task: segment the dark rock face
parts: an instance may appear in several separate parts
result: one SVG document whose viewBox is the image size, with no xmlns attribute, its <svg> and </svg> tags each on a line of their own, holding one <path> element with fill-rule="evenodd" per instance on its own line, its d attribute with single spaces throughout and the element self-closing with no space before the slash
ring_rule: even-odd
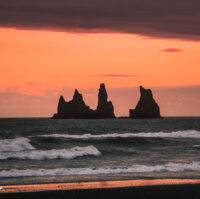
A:
<svg viewBox="0 0 200 199">
<path fill-rule="evenodd" d="M 98 106 L 96 110 L 94 110 L 90 109 L 90 107 L 86 105 L 81 94 L 76 89 L 73 98 L 71 101 L 67 102 L 64 100 L 63 96 L 60 97 L 58 105 L 58 112 L 51 117 L 54 119 L 68 119 L 72 118 L 83 119 L 93 119 L 98 118 L 96 119 L 103 118 L 115 118 L 114 111 L 114 109 L 112 103 L 113 102 L 107 101 L 107 94 L 104 83 L 100 85 L 100 86 L 98 98 Z"/>
<path fill-rule="evenodd" d="M 149 89 L 144 89 L 141 85 L 140 87 L 140 93 L 141 95 L 138 103 L 135 109 L 131 109 L 129 110 L 130 114 L 130 118 L 140 119 L 151 118 L 161 118 L 160 113 L 160 109 L 158 105 L 153 98 L 152 91 Z"/>
<path fill-rule="evenodd" d="M 65 101 L 62 95 L 61 97 L 60 97 L 58 105 L 58 113 L 53 116 L 54 119 L 61 119 L 78 118 L 91 118 L 94 111 L 89 108 L 84 102 L 82 96 L 78 91 L 79 90 L 75 90 L 75 92 L 72 100 L 68 102 Z"/>
<path fill-rule="evenodd" d="M 107 100 L 108 97 L 107 94 L 105 87 L 104 83 L 103 85 L 102 83 L 100 86 L 98 97 L 98 105 L 96 111 L 96 115 L 97 113 L 98 118 L 115 118 L 113 104 L 112 106 L 112 102 Z"/>
</svg>

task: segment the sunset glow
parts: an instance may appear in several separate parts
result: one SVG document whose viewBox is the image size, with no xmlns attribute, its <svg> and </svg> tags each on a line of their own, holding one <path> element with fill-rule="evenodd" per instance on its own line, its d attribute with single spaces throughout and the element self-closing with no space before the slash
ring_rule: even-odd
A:
<svg viewBox="0 0 200 199">
<path fill-rule="evenodd" d="M 166 1 L 156 0 L 19 0 L 0 0 L 0 160 L 0 197 L 13 198 L 25 198 L 29 197 L 46 198 L 71 198 L 80 196 L 84 198 L 103 198 L 107 196 L 114 199 L 119 197 L 124 198 L 132 196 L 136 199 L 148 198 L 200 198 L 200 138 L 200 5 L 200 1 L 193 0 L 187 1 L 170 0 Z"/>
<path fill-rule="evenodd" d="M 199 54 L 200 51 L 198 42 L 176 40 L 149 38 L 144 38 L 140 36 L 128 34 L 89 34 L 42 31 L 35 31 L 8 29 L 1 28 L 0 31 L 0 39 L 1 47 L 0 51 L 1 69 L 1 91 L 13 86 L 24 85 L 31 82 L 32 83 L 38 84 L 47 89 L 57 89 L 65 86 L 83 88 L 97 87 L 100 82 L 104 82 L 110 87 L 126 87 L 137 86 L 141 84 L 145 86 L 166 86 L 189 85 L 196 85 L 200 84 L 199 79 L 200 65 Z M 171 47 L 182 49 L 179 53 L 175 51 L 170 53 L 162 50 Z M 109 74 L 112 75 L 134 75 L 129 77 L 125 76 L 105 76 Z"/>
<path fill-rule="evenodd" d="M 5 92 L 9 92 L 26 95 L 37 96 L 53 95 L 58 97 L 60 94 L 64 94 L 68 101 L 72 96 L 74 88 L 86 90 L 91 89 L 97 89 L 100 83 L 104 82 L 108 88 L 113 89 L 137 87 L 140 85 L 147 87 L 160 87 L 195 86 L 200 85 L 199 75 L 200 71 L 199 64 L 200 66 L 199 53 L 200 53 L 199 42 L 190 40 L 170 39 L 164 39 L 153 37 L 149 37 L 133 34 L 111 33 L 77 33 L 37 30 L 22 30 L 10 28 L 0 28 L 0 42 L 1 82 L 0 89 L 2 98 Z M 48 113 L 41 109 L 42 104 L 39 105 L 40 113 L 31 113 L 27 116 L 48 116 L 56 109 L 56 105 L 51 104 Z M 95 107 L 96 101 L 95 96 L 87 102 L 90 106 Z M 123 111 L 116 108 L 118 115 L 125 115 L 128 109 Z M 10 115 L 1 108 L 0 113 L 1 117 Z M 22 116 L 25 114 L 16 110 L 16 114 L 9 116 Z M 72 91 L 63 93 L 62 90 L 66 87 Z M 91 96 L 84 92 L 83 95 L 86 99 Z M 114 103 L 117 104 L 120 99 L 113 98 Z M 171 115 L 180 115 L 176 111 Z M 186 113 L 187 114 L 195 115 L 198 113 Z M 164 115 L 169 113 L 164 111 Z M 161 103 L 164 99 L 160 99 Z"/>
<path fill-rule="evenodd" d="M 199 42 L 174 39 L 163 39 L 144 37 L 132 34 L 102 33 L 76 33 L 30 30 L 19 30 L 8 28 L 0 28 L 0 40 L 1 46 L 0 50 L 1 70 L 1 81 L 0 92 L 12 92 L 36 96 L 42 96 L 47 95 L 45 91 L 49 91 L 49 94 L 56 96 L 62 94 L 61 90 L 65 87 L 71 88 L 72 92 L 74 88 L 85 89 L 97 88 L 102 81 L 110 88 L 136 87 L 140 85 L 148 87 L 157 86 L 155 87 L 182 86 L 194 86 L 200 84 L 199 76 L 200 68 L 199 51 L 200 53 Z M 73 92 L 69 93 L 63 93 L 69 101 Z M 96 98 L 89 102 L 91 106 L 95 106 Z M 125 114 L 128 110 L 124 111 L 118 111 L 118 115 Z M 40 108 L 42 116 L 48 116 Z M 2 109 L 1 116 L 7 115 Z M 56 103 L 54 108 L 51 105 L 51 110 L 56 110 Z M 112 100 L 117 103 L 118 99 L 116 98 Z M 168 49 L 182 49 L 177 51 Z M 18 114 L 23 117 L 23 112 Z"/>
</svg>

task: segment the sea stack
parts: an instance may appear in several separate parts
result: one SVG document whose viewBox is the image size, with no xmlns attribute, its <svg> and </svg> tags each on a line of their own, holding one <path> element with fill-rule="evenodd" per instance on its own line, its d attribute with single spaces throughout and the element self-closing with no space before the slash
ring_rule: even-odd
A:
<svg viewBox="0 0 200 199">
<path fill-rule="evenodd" d="M 153 92 L 149 89 L 146 89 L 141 86 L 140 87 L 140 95 L 141 95 L 137 105 L 135 109 L 131 109 L 129 110 L 130 118 L 139 119 L 157 118 L 161 118 L 160 113 L 160 109 L 158 105 L 154 99 L 152 93 Z"/>
<path fill-rule="evenodd" d="M 107 101 L 108 96 L 104 84 L 101 84 L 100 87 L 98 97 L 98 105 L 96 110 L 89 109 L 91 108 L 90 107 L 86 105 L 81 94 L 79 93 L 77 89 L 75 90 L 74 95 L 72 100 L 68 102 L 66 101 L 65 100 L 63 96 L 60 96 L 59 102 L 58 104 L 57 113 L 53 115 L 52 119 L 92 119 L 111 118 L 115 118 L 114 111 L 114 109 L 111 101 Z"/>
<path fill-rule="evenodd" d="M 79 93 L 77 89 L 76 89 L 74 93 L 73 99 L 71 101 L 67 102 L 65 101 L 63 96 L 60 96 L 59 102 L 58 105 L 58 111 L 55 115 L 54 113 L 53 119 L 61 119 L 78 118 L 91 118 L 93 114 L 94 111 L 89 108 L 89 106 L 87 106 L 83 100 L 83 98 L 81 94 Z"/>
<path fill-rule="evenodd" d="M 100 85 L 98 96 L 98 105 L 96 111 L 98 118 L 115 118 L 113 104 L 112 106 L 112 102 L 107 100 L 108 98 L 107 92 L 104 84 L 103 83 L 101 84 Z"/>
</svg>

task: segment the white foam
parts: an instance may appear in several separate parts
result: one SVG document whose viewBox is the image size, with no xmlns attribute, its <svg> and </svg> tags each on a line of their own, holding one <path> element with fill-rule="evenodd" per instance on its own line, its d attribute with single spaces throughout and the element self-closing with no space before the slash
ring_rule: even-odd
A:
<svg viewBox="0 0 200 199">
<path fill-rule="evenodd" d="M 193 162 L 188 164 L 184 163 L 171 163 L 164 165 L 146 166 L 148 165 L 137 165 L 137 164 L 127 168 L 128 167 L 113 167 L 91 168 L 93 167 L 87 168 L 66 168 L 46 169 L 42 169 L 34 170 L 30 169 L 22 170 L 15 169 L 7 170 L 0 171 L 0 177 L 15 177 L 46 176 L 72 176 L 87 175 L 108 174 L 132 173 L 140 173 L 161 172 L 171 172 L 192 171 L 200 171 L 200 162 Z"/>
<path fill-rule="evenodd" d="M 20 138 L 10 139 L 6 139 L 0 140 L 0 152 L 11 151 L 16 151 L 31 150 L 35 148 L 30 144 L 30 139 L 22 137 L 18 137 Z"/>
<path fill-rule="evenodd" d="M 65 159 L 74 159 L 74 158 L 88 155 L 92 155 L 97 156 L 101 154 L 99 150 L 93 146 L 91 145 L 92 146 L 80 147 L 79 146 L 68 149 L 61 149 L 43 150 L 34 150 L 26 151 L 10 152 L 6 152 L 0 153 L 0 158 L 1 160 L 5 160 L 10 158 L 23 159 L 39 160 L 52 159 L 58 159 L 56 158 Z"/>
<path fill-rule="evenodd" d="M 39 135 L 42 137 L 52 137 L 57 138 L 76 139 L 86 139 L 84 140 L 93 139 L 98 139 L 117 138 L 126 138 L 137 137 L 162 138 L 200 138 L 200 131 L 192 130 L 187 130 L 185 131 L 164 132 L 151 132 L 143 133 L 145 132 L 139 133 L 112 133 L 95 135 L 91 134 L 74 135 L 72 134 L 55 134 L 43 135 Z"/>
<path fill-rule="evenodd" d="M 194 148 L 200 148 L 200 145 L 193 145 Z"/>
</svg>

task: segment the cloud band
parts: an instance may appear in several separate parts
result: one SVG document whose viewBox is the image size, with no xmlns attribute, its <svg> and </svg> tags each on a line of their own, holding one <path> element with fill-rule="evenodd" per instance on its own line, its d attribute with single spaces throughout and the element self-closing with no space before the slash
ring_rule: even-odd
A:
<svg viewBox="0 0 200 199">
<path fill-rule="evenodd" d="M 33 29 L 46 29 L 63 31 L 82 32 L 112 32 L 131 33 L 158 37 L 179 38 L 200 40 L 200 28 L 199 24 L 200 20 L 200 1 L 196 0 L 170 0 L 166 1 L 154 0 L 86 0 L 42 0 L 38 1 L 30 0 L 8 0 L 4 1 L 0 1 L 0 27 L 9 27 Z"/>
</svg>

